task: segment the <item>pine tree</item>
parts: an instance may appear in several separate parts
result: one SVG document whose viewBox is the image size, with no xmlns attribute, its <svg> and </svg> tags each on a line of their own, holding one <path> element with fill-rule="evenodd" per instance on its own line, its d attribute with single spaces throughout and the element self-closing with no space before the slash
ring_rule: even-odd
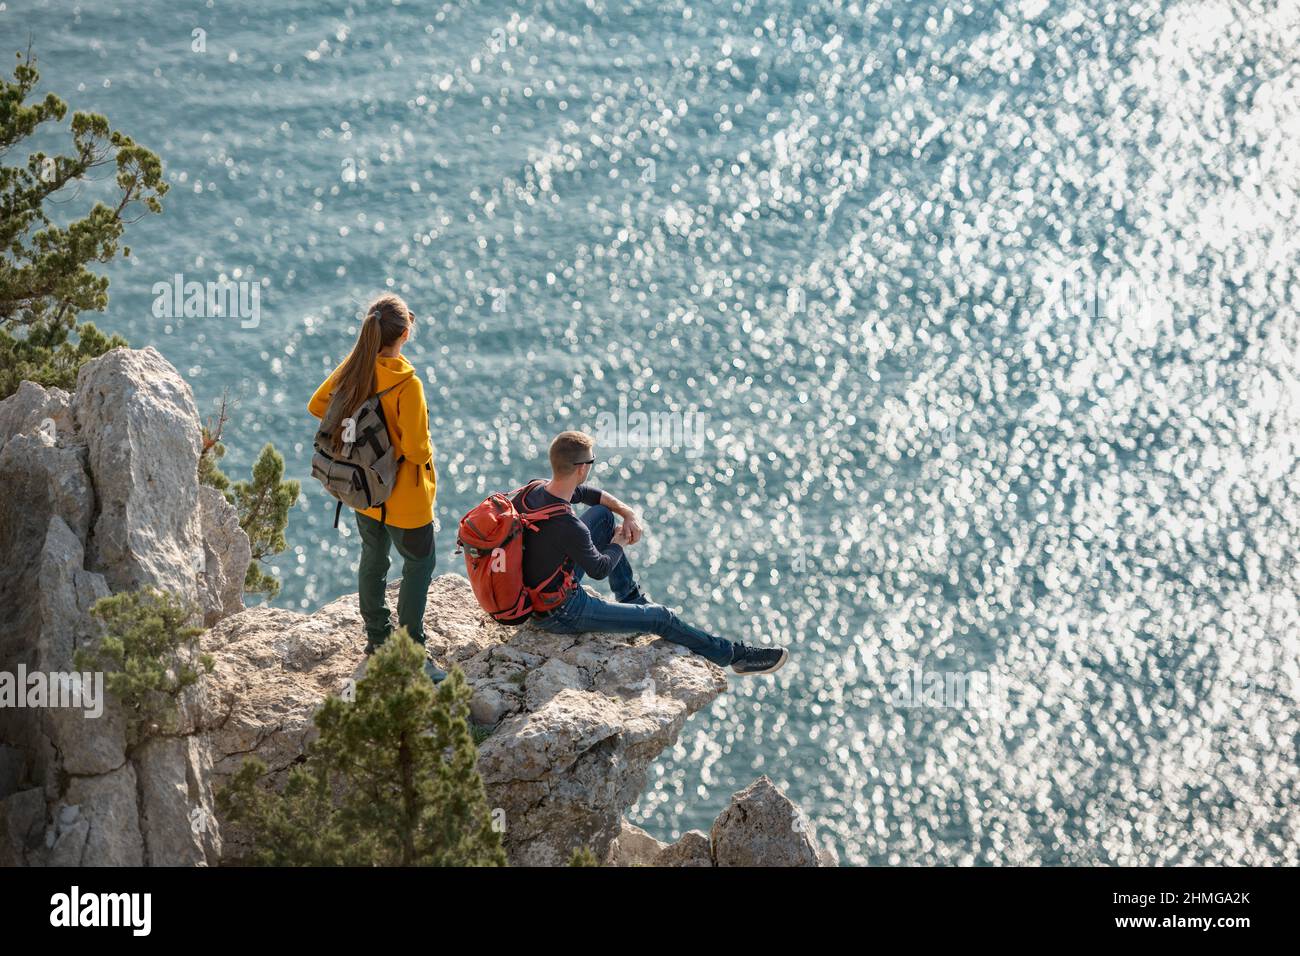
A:
<svg viewBox="0 0 1300 956">
<path fill-rule="evenodd" d="M 203 671 L 211 671 L 214 662 L 209 655 L 199 655 L 196 642 L 203 629 L 194 625 L 199 613 L 171 594 L 147 588 L 103 597 L 92 606 L 91 614 L 103 624 L 104 632 L 96 641 L 76 651 L 74 662 L 79 671 L 104 671 L 106 689 L 121 702 L 126 717 L 128 743 L 134 747 L 151 736 L 175 731 L 181 693 L 198 681 Z"/>
<path fill-rule="evenodd" d="M 258 563 L 283 551 L 286 546 L 284 534 L 290 508 L 299 496 L 300 482 L 283 480 L 284 462 L 278 451 L 269 442 L 263 449 L 252 471 L 252 481 L 233 484 L 219 466 L 227 451 L 222 439 L 223 428 L 229 420 L 230 399 L 224 392 L 216 415 L 201 426 L 201 451 L 198 466 L 198 481 L 222 492 L 227 501 L 236 506 L 241 527 L 249 537 L 253 557 L 245 576 L 245 593 L 262 593 L 272 597 L 279 593 L 280 585 L 277 579 Z"/>
<path fill-rule="evenodd" d="M 252 551 L 252 558 L 246 574 L 245 591 L 249 593 L 263 593 L 272 598 L 281 590 L 278 580 L 263 568 L 262 561 L 286 549 L 285 531 L 289 510 L 299 497 L 300 483 L 295 480 L 284 480 L 284 458 L 269 442 L 262 450 L 252 469 L 252 481 L 237 481 L 233 486 L 233 500 L 240 517 L 240 525 L 248 536 Z"/>
<path fill-rule="evenodd" d="M 70 121 L 73 155 L 29 154 L 24 165 L 0 165 L 0 321 L 0 399 L 12 394 L 23 379 L 70 390 L 82 363 L 126 342 L 116 336 L 106 336 L 89 323 L 78 325 L 75 317 L 82 311 L 102 311 L 108 303 L 108 279 L 91 272 L 87 265 L 115 259 L 125 226 L 142 212 L 158 213 L 167 188 L 158 156 L 118 131 L 102 115 L 76 112 Z M 0 78 L 0 158 L 48 121 L 61 122 L 67 113 L 67 103 L 52 93 L 29 105 L 27 100 L 40 79 L 29 50 L 19 54 L 12 81 Z M 90 180 L 92 172 L 112 163 L 118 192 L 112 206 L 97 201 L 84 217 L 60 227 L 45 211 L 46 202 L 61 204 L 61 217 L 69 200 L 60 191 Z M 129 247 L 120 247 L 121 255 L 130 256 Z"/>
<path fill-rule="evenodd" d="M 601 865 L 592 850 L 587 847 L 583 846 L 574 848 L 567 865 L 570 867 L 597 867 Z"/>
<path fill-rule="evenodd" d="M 254 846 L 251 862 L 266 865 L 504 866 L 505 858 L 476 765 L 477 754 L 468 724 L 470 689 L 457 668 L 436 689 L 423 672 L 424 650 L 399 629 L 369 659 L 366 676 L 356 684 L 353 701 L 330 697 L 315 716 L 320 738 L 310 747 L 305 761 L 291 772 L 284 794 L 271 793 L 258 783 L 267 770 L 257 759 L 247 760 L 218 799 L 229 820 L 248 831 Z"/>
<path fill-rule="evenodd" d="M 0 324 L 0 399 L 13 394 L 24 380 L 32 381 L 47 387 L 57 387 L 70 392 L 75 390 L 77 374 L 82 365 L 114 348 L 127 346 L 127 341 L 119 335 L 106 336 L 93 323 L 87 322 L 76 326 L 76 342 L 69 340 L 68 330 L 51 328 L 45 325 L 34 325 L 21 337 L 11 334 Z"/>
</svg>

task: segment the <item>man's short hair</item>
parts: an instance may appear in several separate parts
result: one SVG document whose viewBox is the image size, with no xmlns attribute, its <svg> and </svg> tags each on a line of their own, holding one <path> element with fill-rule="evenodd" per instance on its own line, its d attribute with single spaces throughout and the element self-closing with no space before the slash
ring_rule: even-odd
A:
<svg viewBox="0 0 1300 956">
<path fill-rule="evenodd" d="M 552 442 L 549 449 L 549 458 L 553 474 L 558 478 L 565 478 L 577 470 L 578 464 L 591 460 L 595 442 L 592 437 L 580 431 L 565 431 L 558 435 Z"/>
</svg>

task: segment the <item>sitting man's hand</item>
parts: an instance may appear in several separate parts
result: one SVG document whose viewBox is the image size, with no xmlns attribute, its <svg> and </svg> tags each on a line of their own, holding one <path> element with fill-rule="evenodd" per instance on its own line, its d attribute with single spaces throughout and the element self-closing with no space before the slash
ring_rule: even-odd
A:
<svg viewBox="0 0 1300 956">
<path fill-rule="evenodd" d="M 621 528 L 626 534 L 628 544 L 637 544 L 643 535 L 643 530 L 635 514 L 626 514 Z"/>
<path fill-rule="evenodd" d="M 611 539 L 611 543 L 623 546 L 633 544 L 626 522 L 615 529 Z"/>
</svg>

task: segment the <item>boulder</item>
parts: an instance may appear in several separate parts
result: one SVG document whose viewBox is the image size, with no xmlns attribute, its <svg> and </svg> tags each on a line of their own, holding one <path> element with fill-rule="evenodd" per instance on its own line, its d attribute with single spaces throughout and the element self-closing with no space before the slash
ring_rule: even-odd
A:
<svg viewBox="0 0 1300 956">
<path fill-rule="evenodd" d="M 666 846 L 653 860 L 651 865 L 658 867 L 710 867 L 714 865 L 710 840 L 710 836 L 699 830 L 692 830 L 687 832 L 675 843 Z"/>
<path fill-rule="evenodd" d="M 765 775 L 733 796 L 729 805 L 714 822 L 711 833 L 712 855 L 716 866 L 806 867 L 823 865 L 830 860 L 819 853 L 812 826 L 797 806 Z"/>
<path fill-rule="evenodd" d="M 605 861 L 606 865 L 615 866 L 651 866 L 667 845 L 652 836 L 644 830 L 622 819 L 618 835 L 611 841 Z"/>
<path fill-rule="evenodd" d="M 77 424 L 87 448 L 90 472 L 94 476 L 99 508 L 93 531 L 88 567 L 102 574 L 114 592 L 151 586 L 174 594 L 193 605 L 199 603 L 198 580 L 204 561 L 197 475 L 202 430 L 191 390 L 174 368 L 152 347 L 139 350 L 117 348 L 80 368 L 73 404 Z"/>
<path fill-rule="evenodd" d="M 505 688 L 489 685 L 474 688 L 470 706 L 471 721 L 481 726 L 494 726 L 513 708 L 513 697 Z"/>
<path fill-rule="evenodd" d="M 820 848 L 811 824 L 802 813 L 769 778 L 763 776 L 735 795 L 714 823 L 711 835 L 699 830 L 688 831 L 675 843 L 668 845 L 661 843 L 642 830 L 624 822 L 624 829 L 613 843 L 606 861 L 608 865 L 644 865 L 662 867 L 762 866 L 838 866 L 838 859 L 832 847 Z"/>
<path fill-rule="evenodd" d="M 60 435 L 70 436 L 77 430 L 69 393 L 61 389 L 53 387 L 47 389 L 33 382 L 23 381 L 14 394 L 0 402 L 0 448 L 14 435 L 31 434 L 41 430 L 52 443 L 58 443 Z"/>
</svg>

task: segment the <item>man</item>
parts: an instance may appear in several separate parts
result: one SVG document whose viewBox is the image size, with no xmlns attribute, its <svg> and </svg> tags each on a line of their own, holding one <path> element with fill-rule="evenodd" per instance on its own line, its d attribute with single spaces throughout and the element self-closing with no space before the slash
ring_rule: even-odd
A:
<svg viewBox="0 0 1300 956">
<path fill-rule="evenodd" d="M 571 594 L 550 612 L 535 612 L 532 618 L 538 628 L 554 633 L 611 632 L 648 632 L 684 646 L 720 666 L 731 666 L 736 673 L 746 675 L 773 673 L 785 664 L 789 654 L 785 649 L 752 647 L 720 638 L 681 621 L 675 613 L 662 605 L 650 603 L 636 582 L 623 547 L 636 544 L 644 534 L 634 511 L 609 493 L 584 484 L 595 462 L 593 438 L 581 432 L 567 430 L 555 438 L 548 451 L 552 473 L 550 481 L 533 489 L 523 503 L 529 511 L 563 503 L 590 505 L 580 519 L 571 511 L 538 523 L 537 531 L 524 530 L 523 575 L 525 586 L 553 591 L 562 588 L 567 573 L 572 575 Z M 596 580 L 607 579 L 618 603 L 591 597 L 580 584 L 584 575 Z M 615 514 L 624 521 L 616 528 Z"/>
</svg>

